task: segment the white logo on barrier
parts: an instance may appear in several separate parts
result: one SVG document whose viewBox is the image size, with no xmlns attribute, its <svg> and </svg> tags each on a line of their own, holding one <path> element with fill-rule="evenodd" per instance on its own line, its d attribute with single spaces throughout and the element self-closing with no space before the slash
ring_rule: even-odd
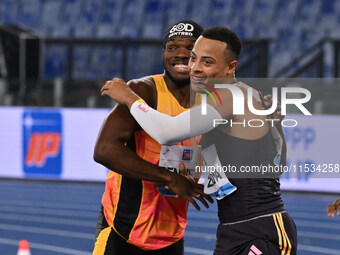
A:
<svg viewBox="0 0 340 255">
<path fill-rule="evenodd" d="M 194 29 L 193 25 L 192 25 L 188 23 L 184 24 L 185 23 L 180 23 L 178 24 L 173 26 L 170 31 L 169 33 L 180 32 L 184 31 L 188 32 L 192 32 Z"/>
</svg>

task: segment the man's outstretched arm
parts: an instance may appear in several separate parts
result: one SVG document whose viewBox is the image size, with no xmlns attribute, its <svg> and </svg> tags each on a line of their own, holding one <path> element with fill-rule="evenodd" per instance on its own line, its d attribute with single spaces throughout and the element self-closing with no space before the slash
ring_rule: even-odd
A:
<svg viewBox="0 0 340 255">
<path fill-rule="evenodd" d="M 149 106 L 148 102 L 143 100 L 139 93 L 136 93 L 121 79 L 116 78 L 110 81 L 107 81 L 101 90 L 101 95 L 107 95 L 113 99 L 125 105 L 129 108 L 132 115 L 143 129 L 153 138 L 161 144 L 172 145 L 184 140 L 201 135 L 213 129 L 214 128 L 213 123 L 214 119 L 220 119 L 222 118 L 218 111 L 213 107 L 211 106 L 210 97 L 208 100 L 207 110 L 208 114 L 202 116 L 200 107 L 195 107 L 189 110 L 175 116 L 171 116 L 161 113 Z"/>
</svg>

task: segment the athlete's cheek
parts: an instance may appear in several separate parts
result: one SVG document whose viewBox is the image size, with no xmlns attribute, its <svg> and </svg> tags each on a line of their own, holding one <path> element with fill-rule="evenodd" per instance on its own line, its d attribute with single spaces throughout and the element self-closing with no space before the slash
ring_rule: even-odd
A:
<svg viewBox="0 0 340 255">
<path fill-rule="evenodd" d="M 188 64 L 188 66 L 189 72 L 191 70 L 193 63 L 190 57 Z"/>
</svg>

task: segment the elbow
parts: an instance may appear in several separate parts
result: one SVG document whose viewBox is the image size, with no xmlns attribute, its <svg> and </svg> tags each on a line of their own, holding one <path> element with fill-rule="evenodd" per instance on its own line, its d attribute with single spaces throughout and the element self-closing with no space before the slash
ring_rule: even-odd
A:
<svg viewBox="0 0 340 255">
<path fill-rule="evenodd" d="M 162 145 L 168 145 L 168 140 L 160 137 L 161 138 L 154 139 L 158 141 L 157 142 L 161 144 Z"/>
<path fill-rule="evenodd" d="M 154 139 L 159 143 L 163 145 L 165 145 L 169 146 L 177 144 L 179 142 L 181 142 L 177 140 L 179 139 L 174 139 L 177 137 L 173 137 L 173 133 L 168 131 L 170 130 L 174 130 L 165 127 L 161 129 L 162 131 L 155 135 Z"/>
<path fill-rule="evenodd" d="M 156 139 L 160 144 L 169 146 L 174 145 L 178 142 L 177 141 L 168 136 L 160 136 Z"/>
<path fill-rule="evenodd" d="M 95 149 L 93 156 L 94 161 L 98 163 L 101 163 L 102 161 L 103 156 L 100 151 L 99 151 Z"/>
<path fill-rule="evenodd" d="M 174 140 L 165 140 L 165 142 L 164 140 L 162 144 L 164 145 L 171 146 L 177 144 L 178 142 Z"/>
<path fill-rule="evenodd" d="M 107 157 L 108 159 L 107 152 L 108 150 L 105 145 L 103 145 L 97 144 L 94 151 L 93 157 L 94 161 L 100 164 L 105 165 L 105 162 L 107 162 Z"/>
</svg>

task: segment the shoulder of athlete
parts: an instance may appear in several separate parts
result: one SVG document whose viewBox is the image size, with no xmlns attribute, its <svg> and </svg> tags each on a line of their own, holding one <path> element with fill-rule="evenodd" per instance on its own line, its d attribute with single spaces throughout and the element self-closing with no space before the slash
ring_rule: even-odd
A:
<svg viewBox="0 0 340 255">
<path fill-rule="evenodd" d="M 250 89 L 252 93 L 252 98 L 253 106 L 257 109 L 262 109 L 263 107 L 262 102 L 262 98 L 261 100 L 262 95 L 260 91 L 246 84 L 241 82 L 237 82 L 235 85 L 241 89 L 243 93 L 244 97 L 244 100 L 247 101 L 248 99 L 248 93 Z"/>
<path fill-rule="evenodd" d="M 106 124 L 102 127 L 106 127 L 111 130 L 115 130 L 116 136 L 126 138 L 130 137 L 133 132 L 141 129 L 133 117 L 130 113 L 128 108 L 124 105 L 119 104 L 111 110 L 104 122 Z M 151 76 L 147 76 L 142 78 L 130 80 L 127 84 L 131 89 L 151 106 L 155 105 L 155 99 L 157 95 L 154 82 Z"/>
<path fill-rule="evenodd" d="M 232 85 L 239 89 L 240 90 L 233 91 L 232 93 L 231 89 L 223 88 L 218 88 L 216 89 L 216 93 L 219 97 L 212 99 L 208 98 L 208 102 L 215 107 L 215 108 L 220 114 L 223 118 L 229 118 L 233 117 L 233 109 L 234 99 L 233 92 L 241 92 L 243 97 L 243 105 L 245 109 L 246 113 L 247 111 L 247 104 L 248 92 L 251 88 L 252 92 L 253 101 L 257 107 L 260 107 L 261 101 L 259 94 L 257 90 L 242 82 L 237 82 Z"/>
<path fill-rule="evenodd" d="M 215 95 L 207 97 L 207 102 L 217 110 L 217 111 L 223 118 L 228 119 L 232 117 L 233 101 L 233 96 L 230 90 L 225 88 L 216 88 L 216 97 Z"/>
<path fill-rule="evenodd" d="M 135 79 L 131 80 L 127 83 L 132 90 L 146 102 L 149 106 L 154 108 L 156 106 L 157 100 L 157 92 L 155 83 L 152 77 L 151 76 L 148 76 L 137 79 Z"/>
<path fill-rule="evenodd" d="M 252 88 L 250 86 L 242 82 L 237 82 L 232 84 L 242 90 L 243 93 L 246 94 L 248 90 L 248 88 Z"/>
</svg>

